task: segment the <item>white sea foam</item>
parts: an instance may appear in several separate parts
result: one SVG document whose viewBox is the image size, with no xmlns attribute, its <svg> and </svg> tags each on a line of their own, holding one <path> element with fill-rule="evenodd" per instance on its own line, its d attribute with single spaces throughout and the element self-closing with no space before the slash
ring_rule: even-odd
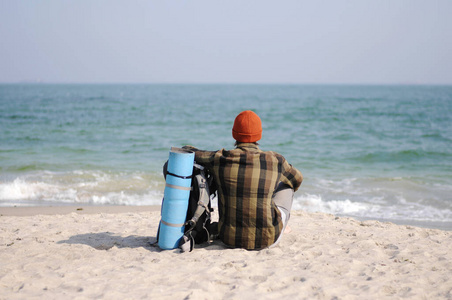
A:
<svg viewBox="0 0 452 300">
<path fill-rule="evenodd" d="M 402 178 L 374 179 L 345 179 L 337 181 L 313 178 L 303 183 L 302 189 L 295 194 L 293 209 L 314 212 L 322 212 L 331 214 L 361 218 L 400 220 L 410 220 L 430 222 L 452 222 L 452 207 L 448 202 L 438 200 L 430 195 L 428 187 L 418 187 L 410 181 Z M 141 172 L 127 172 L 83 171 L 78 170 L 69 172 L 55 172 L 43 171 L 24 174 L 18 177 L 8 178 L 0 177 L 0 206 L 62 204 L 125 205 L 160 205 L 163 197 L 164 187 L 164 182 L 162 174 L 153 174 Z M 447 191 L 445 187 L 442 194 L 447 195 Z"/>
<path fill-rule="evenodd" d="M 27 182 L 21 178 L 17 178 L 12 182 L 6 182 L 0 183 L 0 200 L 20 200 L 27 199 L 25 200 L 34 199 L 41 199 L 44 195 L 49 193 L 51 194 L 56 192 L 55 186 L 50 185 L 43 182 Z"/>
<path fill-rule="evenodd" d="M 319 195 L 304 194 L 304 195 L 296 197 L 294 200 L 293 209 L 297 210 L 298 209 L 304 210 L 312 212 L 321 212 L 335 214 L 358 214 L 371 209 L 371 206 L 365 203 L 353 202 L 347 199 L 342 201 L 338 200 L 327 201 L 323 201 L 321 196 Z"/>
<path fill-rule="evenodd" d="M 342 200 L 325 200 L 321 195 L 309 194 L 305 194 L 294 197 L 293 209 L 298 210 L 304 210 L 310 212 L 320 212 L 338 215 L 370 219 L 408 220 L 430 222 L 428 221 L 441 222 L 452 222 L 452 210 L 445 208 L 443 209 L 419 203 L 409 202 L 402 197 L 398 197 L 398 203 L 391 204 L 383 201 L 380 197 L 376 197 L 367 202 L 362 202 L 352 201 L 348 199 Z"/>
<path fill-rule="evenodd" d="M 60 173 L 42 172 L 16 178 L 11 181 L 6 180 L 0 181 L 0 206 L 22 205 L 20 203 L 25 203 L 29 205 L 41 205 L 41 202 L 51 202 L 64 204 L 77 203 L 95 204 L 102 205 L 106 204 L 113 205 L 159 205 L 163 196 L 162 180 L 155 180 L 153 176 L 147 175 L 109 173 L 97 171 L 93 172 L 83 171 L 75 171 L 68 173 Z"/>
</svg>

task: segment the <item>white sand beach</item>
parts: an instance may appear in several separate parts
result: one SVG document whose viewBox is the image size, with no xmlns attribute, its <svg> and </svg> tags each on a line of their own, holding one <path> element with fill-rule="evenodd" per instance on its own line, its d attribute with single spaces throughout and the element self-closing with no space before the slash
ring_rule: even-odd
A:
<svg viewBox="0 0 452 300">
<path fill-rule="evenodd" d="M 293 212 L 290 222 L 292 231 L 284 236 L 279 247 L 257 251 L 226 248 L 220 241 L 198 246 L 192 253 L 182 253 L 178 250 L 163 251 L 149 244 L 155 241 L 160 215 L 159 207 L 124 207 L 89 207 L 13 208 L 0 208 L 0 299 L 252 299 L 452 299 L 452 232 L 370 221 L 365 222 L 318 213 Z"/>
</svg>

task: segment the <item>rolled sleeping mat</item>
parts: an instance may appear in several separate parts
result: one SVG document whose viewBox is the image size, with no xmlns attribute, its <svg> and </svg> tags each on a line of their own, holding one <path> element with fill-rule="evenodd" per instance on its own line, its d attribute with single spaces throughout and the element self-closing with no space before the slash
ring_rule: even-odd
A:
<svg viewBox="0 0 452 300">
<path fill-rule="evenodd" d="M 178 248 L 180 240 L 184 233 L 184 225 L 187 213 L 191 186 L 194 158 L 194 152 L 180 148 L 172 147 L 169 154 L 166 178 L 166 184 L 164 192 L 164 198 L 161 210 L 161 218 L 159 230 L 158 245 L 161 249 L 168 250 Z"/>
</svg>

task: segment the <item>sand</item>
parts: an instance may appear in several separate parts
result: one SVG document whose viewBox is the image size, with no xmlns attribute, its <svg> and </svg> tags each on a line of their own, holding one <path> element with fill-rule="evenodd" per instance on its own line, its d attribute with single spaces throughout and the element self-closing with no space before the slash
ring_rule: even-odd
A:
<svg viewBox="0 0 452 300">
<path fill-rule="evenodd" d="M 50 208 L 0 208 L 0 299 L 293 299 L 452 299 L 452 232 L 370 221 L 363 222 L 321 213 L 292 212 L 290 223 L 292 231 L 284 236 L 279 247 L 258 251 L 226 248 L 220 241 L 197 246 L 193 252 L 183 253 L 176 249 L 164 251 L 149 244 L 155 241 L 160 214 L 158 207 L 82 207 L 54 207 Z"/>
</svg>

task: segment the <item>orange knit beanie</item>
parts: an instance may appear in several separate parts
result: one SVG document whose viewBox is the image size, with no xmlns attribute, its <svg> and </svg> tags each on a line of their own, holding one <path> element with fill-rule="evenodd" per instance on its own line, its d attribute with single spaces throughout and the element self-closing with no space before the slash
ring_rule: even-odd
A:
<svg viewBox="0 0 452 300">
<path fill-rule="evenodd" d="M 252 111 L 248 110 L 240 113 L 235 119 L 232 131 L 233 138 L 238 142 L 247 142 L 249 143 L 256 142 L 261 139 L 262 135 L 262 129 L 261 120 L 257 114 Z"/>
</svg>

